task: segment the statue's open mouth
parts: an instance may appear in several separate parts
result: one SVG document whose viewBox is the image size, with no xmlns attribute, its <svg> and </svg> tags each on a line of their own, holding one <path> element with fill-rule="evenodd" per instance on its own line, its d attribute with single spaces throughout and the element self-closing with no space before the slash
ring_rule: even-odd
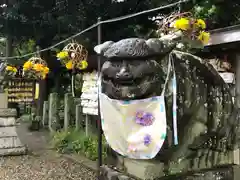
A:
<svg viewBox="0 0 240 180">
<path fill-rule="evenodd" d="M 123 99 L 127 100 L 134 99 L 141 99 L 146 98 L 151 96 L 154 88 L 156 88 L 156 83 L 158 79 L 155 75 L 151 74 L 147 75 L 140 77 L 128 79 L 119 79 L 111 77 L 104 75 L 102 81 L 104 88 L 105 93 L 110 97 L 116 99 Z"/>
<path fill-rule="evenodd" d="M 155 82 L 156 81 L 156 77 L 153 75 L 149 75 L 147 76 L 139 77 L 128 79 L 118 79 L 106 76 L 103 77 L 103 81 L 112 83 L 115 87 L 126 86 L 137 86 L 142 85 L 147 83 L 148 84 L 152 82 Z"/>
</svg>

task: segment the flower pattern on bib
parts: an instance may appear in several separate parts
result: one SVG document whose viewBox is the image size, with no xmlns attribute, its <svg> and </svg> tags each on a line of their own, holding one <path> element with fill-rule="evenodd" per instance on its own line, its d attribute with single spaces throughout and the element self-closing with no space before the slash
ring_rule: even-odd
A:
<svg viewBox="0 0 240 180">
<path fill-rule="evenodd" d="M 147 146 L 151 143 L 151 137 L 148 133 L 144 138 L 144 145 Z"/>
<path fill-rule="evenodd" d="M 151 113 L 142 111 L 137 111 L 135 118 L 135 122 L 140 125 L 145 126 L 150 126 L 152 125 L 154 121 L 154 117 Z"/>
</svg>

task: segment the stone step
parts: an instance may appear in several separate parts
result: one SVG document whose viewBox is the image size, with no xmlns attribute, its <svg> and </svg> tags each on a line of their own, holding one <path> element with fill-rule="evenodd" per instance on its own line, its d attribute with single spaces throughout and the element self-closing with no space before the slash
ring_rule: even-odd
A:
<svg viewBox="0 0 240 180">
<path fill-rule="evenodd" d="M 0 149 L 0 156 L 6 156 L 21 155 L 25 155 L 27 152 L 27 148 L 23 146 L 24 147 L 10 148 Z"/>
<path fill-rule="evenodd" d="M 23 145 L 18 137 L 0 137 L 0 149 L 7 148 L 9 148 L 22 147 Z"/>
<path fill-rule="evenodd" d="M 8 109 L 4 108 L 0 108 L 0 117 L 16 117 L 17 113 L 16 109 L 14 109 L 6 108 Z"/>
<path fill-rule="evenodd" d="M 10 126 L 14 126 L 16 124 L 16 120 L 15 117 L 0 117 L 0 127 Z"/>
<path fill-rule="evenodd" d="M 9 137 L 18 136 L 16 131 L 16 127 L 14 126 L 9 126 L 7 127 L 0 127 L 0 138 L 3 137 Z"/>
</svg>

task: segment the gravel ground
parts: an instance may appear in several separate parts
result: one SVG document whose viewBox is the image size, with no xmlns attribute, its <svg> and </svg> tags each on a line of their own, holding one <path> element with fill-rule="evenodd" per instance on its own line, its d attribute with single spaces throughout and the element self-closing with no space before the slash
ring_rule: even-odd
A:
<svg viewBox="0 0 240 180">
<path fill-rule="evenodd" d="M 49 150 L 48 146 L 49 146 L 49 131 L 44 131 L 28 132 L 28 123 L 20 123 L 17 129 L 17 132 L 23 144 L 27 146 L 29 151 L 28 155 L 22 156 L 0 157 L 0 180 L 96 180 L 96 176 L 94 172 L 86 168 L 82 165 L 74 162 L 65 158 L 53 151 Z"/>
<path fill-rule="evenodd" d="M 95 180 L 96 178 L 95 173 L 79 164 L 76 164 L 71 161 L 64 158 L 60 156 L 56 153 L 51 151 L 46 152 L 42 153 L 23 156 L 5 157 L 0 157 L 0 179 L 3 180 Z"/>
</svg>

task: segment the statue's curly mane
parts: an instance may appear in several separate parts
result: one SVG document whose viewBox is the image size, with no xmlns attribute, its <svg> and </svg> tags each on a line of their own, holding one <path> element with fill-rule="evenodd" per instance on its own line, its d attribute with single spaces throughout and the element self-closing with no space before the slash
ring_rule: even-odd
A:
<svg viewBox="0 0 240 180">
<path fill-rule="evenodd" d="M 174 160 L 186 158 L 194 159 L 196 158 L 205 157 L 209 161 L 211 165 L 216 165 L 217 163 L 210 160 L 215 156 L 226 154 L 223 156 L 228 156 L 226 152 L 231 152 L 236 148 L 238 148 L 239 124 L 240 123 L 239 112 L 235 107 L 229 87 L 224 81 L 212 65 L 200 58 L 191 54 L 174 50 L 171 54 L 173 58 L 177 80 L 177 93 L 178 119 L 179 145 L 175 148 L 177 149 L 171 158 Z M 166 94 L 167 108 L 169 120 L 169 134 L 171 134 L 172 125 L 171 121 L 172 107 L 171 88 L 168 88 Z M 167 60 L 159 62 L 166 64 Z M 172 143 L 168 142 L 168 150 L 170 143 L 170 148 Z"/>
</svg>

